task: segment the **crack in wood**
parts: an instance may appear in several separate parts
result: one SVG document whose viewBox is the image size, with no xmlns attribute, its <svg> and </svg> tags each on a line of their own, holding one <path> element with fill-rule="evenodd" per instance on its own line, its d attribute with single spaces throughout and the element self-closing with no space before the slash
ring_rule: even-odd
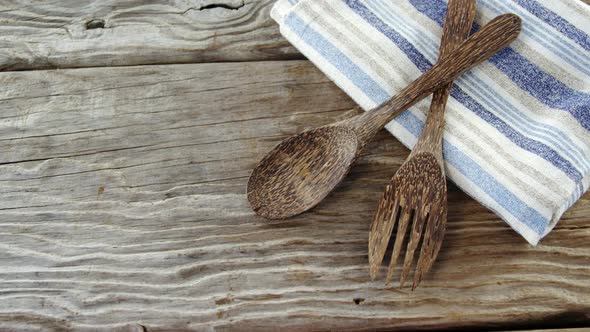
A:
<svg viewBox="0 0 590 332">
<path fill-rule="evenodd" d="M 185 15 L 189 12 L 194 10 L 201 11 L 205 11 L 219 8 L 232 11 L 238 10 L 244 7 L 245 5 L 244 0 L 240 1 L 236 4 L 228 3 L 214 3 L 204 4 L 198 7 L 193 7 L 189 8 L 182 13 L 181 15 Z"/>
<path fill-rule="evenodd" d="M 245 5 L 243 1 L 242 1 L 237 5 L 226 4 L 220 3 L 221 4 L 215 3 L 209 4 L 201 7 L 197 10 L 201 11 L 204 10 L 217 8 L 221 8 L 229 10 L 237 10 L 241 8 Z"/>
<path fill-rule="evenodd" d="M 92 19 L 86 23 L 86 29 L 88 30 L 97 29 L 101 29 L 105 28 L 105 21 L 101 19 Z"/>
</svg>

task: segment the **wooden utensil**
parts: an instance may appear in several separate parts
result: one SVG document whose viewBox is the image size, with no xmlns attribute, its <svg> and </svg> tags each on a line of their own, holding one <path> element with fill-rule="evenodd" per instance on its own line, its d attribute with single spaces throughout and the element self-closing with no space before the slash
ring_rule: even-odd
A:
<svg viewBox="0 0 590 332">
<path fill-rule="evenodd" d="M 408 241 L 400 282 L 400 288 L 404 285 L 414 259 L 414 255 L 425 227 L 426 232 L 422 241 L 422 248 L 414 274 L 413 290 L 418 286 L 423 275 L 429 270 L 437 256 L 444 236 L 447 216 L 447 191 L 442 150 L 442 138 L 444 126 L 444 116 L 446 103 L 451 91 L 452 82 L 435 91 L 424 128 L 413 150 L 405 162 L 398 170 L 387 187 L 374 218 L 369 237 L 369 258 L 371 279 L 375 279 L 385 255 L 395 223 L 399 214 L 398 228 L 386 279 L 386 284 L 392 279 L 394 269 L 404 241 L 409 220 L 413 219 L 411 235 Z M 444 58 L 469 36 L 476 9 L 476 0 L 449 0 L 442 38 L 439 58 Z"/>
<path fill-rule="evenodd" d="M 301 133 L 286 139 L 265 156 L 253 171 L 248 183 L 247 196 L 252 208 L 258 215 L 271 219 L 281 219 L 299 214 L 315 206 L 332 191 L 348 172 L 353 162 L 367 142 L 381 129 L 396 116 L 434 91 L 444 86 L 469 69 L 488 58 L 517 38 L 521 28 L 521 20 L 517 15 L 505 14 L 494 19 L 398 94 L 375 109 L 347 120 Z"/>
</svg>

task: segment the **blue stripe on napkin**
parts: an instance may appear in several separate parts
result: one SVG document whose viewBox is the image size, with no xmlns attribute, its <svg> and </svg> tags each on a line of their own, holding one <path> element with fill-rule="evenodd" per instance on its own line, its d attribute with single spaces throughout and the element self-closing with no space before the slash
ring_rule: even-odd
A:
<svg viewBox="0 0 590 332">
<path fill-rule="evenodd" d="M 589 52 L 590 50 L 590 36 L 583 31 L 577 28 L 555 13 L 543 6 L 540 2 L 532 0 L 513 0 L 528 11 L 563 34 L 563 35 L 577 43 Z"/>
</svg>

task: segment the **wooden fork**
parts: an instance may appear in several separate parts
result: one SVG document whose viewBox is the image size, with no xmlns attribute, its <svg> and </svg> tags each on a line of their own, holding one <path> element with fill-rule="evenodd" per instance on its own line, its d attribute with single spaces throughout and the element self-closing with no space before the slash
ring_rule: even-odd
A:
<svg viewBox="0 0 590 332">
<path fill-rule="evenodd" d="M 418 286 L 423 276 L 431 267 L 439 252 L 445 232 L 447 213 L 447 192 L 442 149 L 442 140 L 445 106 L 452 87 L 452 82 L 435 92 L 424 128 L 413 150 L 405 162 L 398 170 L 387 187 L 374 218 L 369 237 L 369 250 L 370 276 L 374 281 L 382 263 L 398 214 L 400 215 L 396 237 L 386 279 L 386 284 L 391 281 L 396 263 L 402 247 L 409 222 L 412 219 L 412 227 L 400 279 L 400 289 L 404 284 L 414 259 L 414 254 L 418 246 L 425 226 L 426 230 L 414 275 L 413 289 Z M 444 57 L 469 36 L 476 9 L 476 0 L 449 0 L 448 8 L 443 31 L 439 57 Z"/>
</svg>

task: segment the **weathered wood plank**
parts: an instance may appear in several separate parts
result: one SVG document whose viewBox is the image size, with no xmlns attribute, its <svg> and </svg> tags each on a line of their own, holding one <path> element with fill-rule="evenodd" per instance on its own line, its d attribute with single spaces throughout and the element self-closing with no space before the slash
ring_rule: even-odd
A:
<svg viewBox="0 0 590 332">
<path fill-rule="evenodd" d="M 302 55 L 281 36 L 277 25 L 269 16 L 270 9 L 276 0 L 153 0 L 148 2 L 140 0 L 63 0 L 32 3 L 28 0 L 5 0 L 0 3 L 0 70 L 87 67 L 206 62 L 304 59 Z M 589 4 L 590 0 L 582 0 Z"/>
<path fill-rule="evenodd" d="M 147 64 L 266 60 L 275 59 L 302 59 L 301 55 L 280 36 L 278 27 L 270 17 L 268 12 L 276 0 L 198 0 L 194 1 L 166 0 L 143 1 L 139 0 L 66 0 L 31 3 L 27 0 L 6 0 L 0 2 L 0 69 L 20 69 L 59 68 L 131 65 Z"/>
<path fill-rule="evenodd" d="M 96 330 L 165 329 L 273 330 L 280 325 L 284 330 L 335 329 L 411 329 L 473 327 L 515 328 L 530 326 L 590 323 L 590 195 L 585 195 L 538 248 L 529 245 L 490 212 L 450 185 L 447 237 L 435 268 L 417 291 L 401 290 L 368 279 L 367 242 L 369 225 L 382 190 L 409 152 L 384 132 L 369 148 L 344 184 L 312 212 L 283 222 L 269 222 L 255 217 L 246 204 L 245 184 L 252 167 L 272 146 L 288 135 L 350 115 L 353 102 L 306 61 L 103 68 L 0 73 L 0 327 L 7 330 L 28 328 Z"/>
</svg>

